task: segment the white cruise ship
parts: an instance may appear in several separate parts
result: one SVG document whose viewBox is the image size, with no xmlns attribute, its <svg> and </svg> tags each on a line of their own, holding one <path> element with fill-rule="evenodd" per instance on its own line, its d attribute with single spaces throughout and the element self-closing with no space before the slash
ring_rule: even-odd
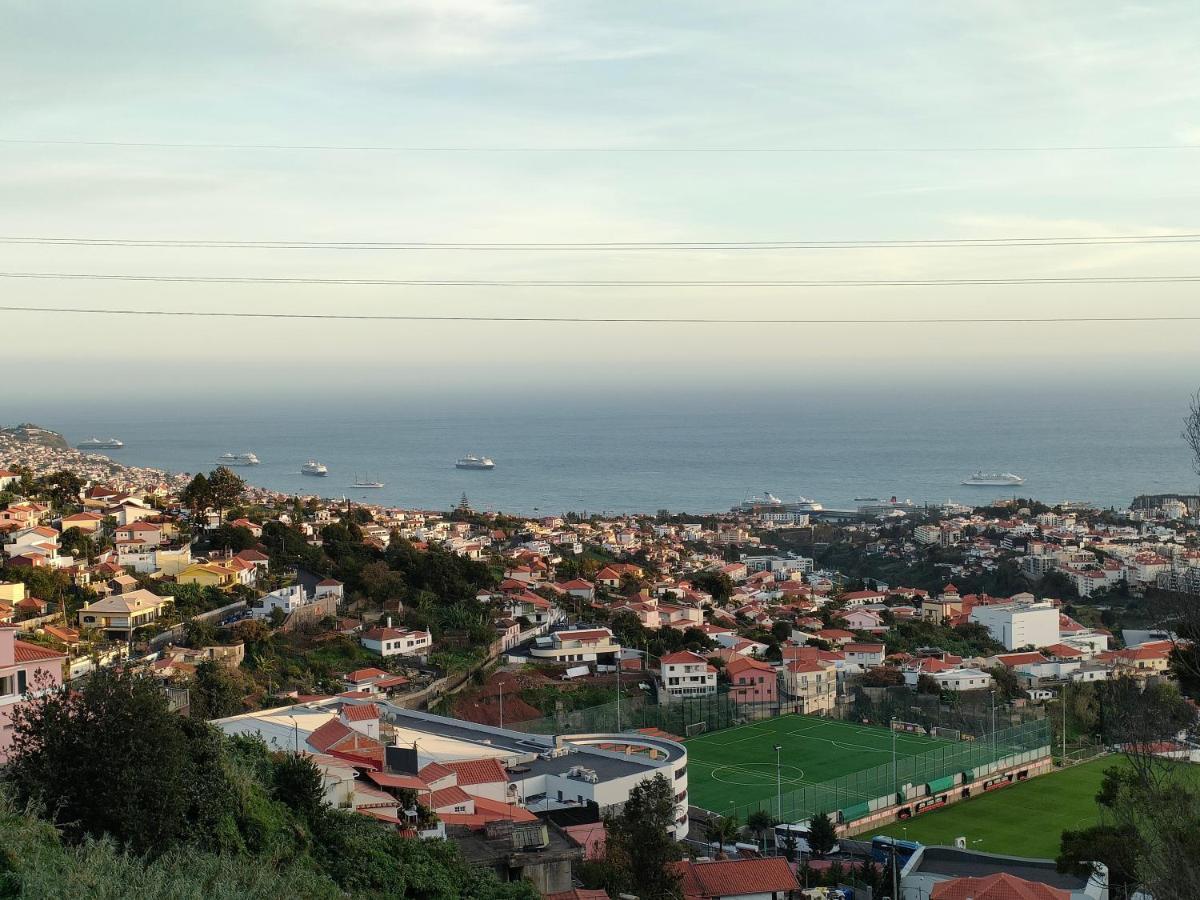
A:
<svg viewBox="0 0 1200 900">
<path fill-rule="evenodd" d="M 467 469 L 490 470 L 495 468 L 495 462 L 489 457 L 480 457 L 472 454 L 468 454 L 462 458 L 458 459 L 455 464 L 456 468 L 461 469 Z"/>
<path fill-rule="evenodd" d="M 962 482 L 962 485 L 973 486 L 1014 486 L 1023 484 L 1025 479 L 1018 475 L 1006 472 L 1002 473 L 986 473 L 978 471 Z"/>
<path fill-rule="evenodd" d="M 252 466 L 259 465 L 260 461 L 258 457 L 252 452 L 235 453 L 227 452 L 217 458 L 218 463 L 225 466 Z"/>
<path fill-rule="evenodd" d="M 77 445 L 77 449 L 86 450 L 111 449 L 120 449 L 124 447 L 124 443 L 120 440 L 114 437 L 110 437 L 106 439 L 99 439 L 95 437 L 91 437 Z"/>
<path fill-rule="evenodd" d="M 327 467 L 323 464 L 314 459 L 310 459 L 301 467 L 301 473 L 305 475 L 321 477 L 326 477 L 328 473 Z"/>
</svg>

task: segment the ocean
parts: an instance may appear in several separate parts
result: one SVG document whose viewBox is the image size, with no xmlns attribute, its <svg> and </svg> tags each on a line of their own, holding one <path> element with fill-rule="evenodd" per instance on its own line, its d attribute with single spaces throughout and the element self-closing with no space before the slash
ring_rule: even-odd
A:
<svg viewBox="0 0 1200 900">
<path fill-rule="evenodd" d="M 465 493 L 473 507 L 519 513 L 674 511 L 699 513 L 726 510 L 749 496 L 767 490 L 788 501 L 803 495 L 834 508 L 853 508 L 858 497 L 971 502 L 1017 494 L 1047 501 L 1084 500 L 1123 508 L 1136 494 L 1196 490 L 1197 479 L 1179 432 L 1188 397 L 1177 392 L 1048 392 L 1032 389 L 931 393 L 928 389 L 908 391 L 826 390 L 738 398 L 697 394 L 655 398 L 542 398 L 528 394 L 453 405 L 364 399 L 240 400 L 223 408 L 172 409 L 119 401 L 73 410 L 68 404 L 0 409 L 0 423 L 27 419 L 64 433 L 73 444 L 92 436 L 121 438 L 127 447 L 110 453 L 117 460 L 187 473 L 212 469 L 223 452 L 254 451 L 263 462 L 238 471 L 252 483 L 286 492 L 313 493 L 409 507 L 450 508 Z M 961 480 L 977 470 L 1017 472 L 1027 479 L 1021 488 L 962 487 Z M 493 471 L 458 471 L 453 461 L 468 452 L 493 457 Z M 309 456 L 326 464 L 331 474 L 323 479 L 298 474 Z M 382 490 L 355 490 L 349 487 L 357 474 L 387 483 Z"/>
</svg>

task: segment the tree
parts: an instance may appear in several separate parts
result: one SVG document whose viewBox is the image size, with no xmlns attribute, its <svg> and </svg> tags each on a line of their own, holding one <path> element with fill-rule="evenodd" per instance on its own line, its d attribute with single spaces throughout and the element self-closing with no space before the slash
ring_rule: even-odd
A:
<svg viewBox="0 0 1200 900">
<path fill-rule="evenodd" d="M 714 571 L 705 571 L 691 577 L 691 582 L 696 589 L 710 594 L 716 603 L 721 604 L 729 600 L 733 591 L 733 582 L 726 573 Z"/>
<path fill-rule="evenodd" d="M 196 668 L 195 675 L 189 685 L 190 714 L 195 718 L 208 720 L 230 716 L 242 711 L 242 702 L 243 692 L 234 674 L 225 666 L 212 660 L 203 660 Z"/>
<path fill-rule="evenodd" d="M 1108 870 L 1110 897 L 1130 897 L 1140 885 L 1137 875 L 1138 857 L 1143 851 L 1137 830 L 1128 825 L 1118 826 L 1101 824 L 1076 831 L 1064 831 L 1061 836 L 1060 852 L 1055 861 L 1058 871 L 1088 878 L 1095 872 L 1095 863 L 1102 863 Z"/>
<path fill-rule="evenodd" d="M 181 718 L 169 710 L 165 695 L 152 680 L 104 668 L 91 675 L 82 687 L 69 691 L 51 689 L 15 710 L 12 755 L 5 774 L 18 802 L 40 804 L 71 842 L 108 835 L 137 854 L 158 854 L 178 842 L 192 829 L 196 811 L 193 790 L 198 781 L 193 753 L 202 753 L 202 746 L 191 746 Z"/>
<path fill-rule="evenodd" d="M 180 501 L 182 505 L 190 509 L 194 514 L 198 514 L 212 504 L 212 492 L 207 477 L 202 473 L 197 473 L 180 494 Z"/>
<path fill-rule="evenodd" d="M 212 503 L 216 505 L 220 512 L 220 519 L 223 520 L 225 509 L 236 504 L 240 499 L 245 489 L 245 482 L 241 477 L 225 466 L 219 466 L 211 472 L 208 478 L 208 487 Z"/>
<path fill-rule="evenodd" d="M 812 816 L 809 822 L 809 835 L 807 840 L 813 855 L 819 858 L 823 858 L 830 853 L 837 842 L 836 829 L 830 816 L 825 811 Z"/>
<path fill-rule="evenodd" d="M 754 833 L 760 844 L 764 843 L 766 834 L 775 826 L 776 820 L 770 812 L 764 809 L 757 809 L 748 815 L 747 820 L 747 828 Z"/>
<path fill-rule="evenodd" d="M 897 668 L 893 666 L 877 666 L 862 673 L 861 684 L 865 687 L 887 687 L 900 685 L 904 683 L 903 673 Z"/>
<path fill-rule="evenodd" d="M 741 825 L 736 815 L 716 816 L 706 822 L 705 829 L 706 840 L 715 845 L 718 858 L 723 858 L 725 854 L 725 847 L 736 842 L 741 830 Z"/>
<path fill-rule="evenodd" d="M 795 862 L 797 855 L 799 844 L 798 838 L 794 832 L 788 830 L 783 838 L 783 846 L 786 859 L 790 862 Z"/>
<path fill-rule="evenodd" d="M 272 760 L 272 794 L 290 808 L 298 812 L 310 823 L 316 820 L 324 811 L 324 776 L 308 754 L 297 752 L 274 753 Z"/>
<path fill-rule="evenodd" d="M 1012 670 L 1001 664 L 988 670 L 995 684 L 995 688 L 998 698 L 1009 701 L 1025 697 L 1026 693 L 1017 676 Z"/>
<path fill-rule="evenodd" d="M 1191 453 L 1194 471 L 1200 477 L 1200 389 L 1190 399 L 1188 413 L 1184 419 L 1182 436 Z"/>
<path fill-rule="evenodd" d="M 643 781 L 633 788 L 620 813 L 605 816 L 606 837 L 605 860 L 591 875 L 613 896 L 622 893 L 634 893 L 645 900 L 668 900 L 679 895 L 680 876 L 674 865 L 681 857 L 681 851 L 673 836 L 675 825 L 675 803 L 672 784 L 660 773 L 651 779 Z"/>
<path fill-rule="evenodd" d="M 918 679 L 916 687 L 919 694 L 939 696 L 941 693 L 941 684 L 932 676 L 925 673 L 920 673 Z"/>
</svg>

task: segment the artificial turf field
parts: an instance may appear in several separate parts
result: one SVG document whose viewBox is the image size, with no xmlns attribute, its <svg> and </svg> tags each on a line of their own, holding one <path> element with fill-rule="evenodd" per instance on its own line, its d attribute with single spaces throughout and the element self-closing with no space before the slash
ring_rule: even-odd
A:
<svg viewBox="0 0 1200 900">
<path fill-rule="evenodd" d="M 887 728 L 868 726 L 836 720 L 792 714 L 708 733 L 687 740 L 689 803 L 722 814 L 736 813 L 744 818 L 747 807 L 764 801 L 773 806 L 777 791 L 776 744 L 783 748 L 780 757 L 780 781 L 784 793 L 892 762 L 893 732 Z M 901 732 L 894 733 L 897 757 L 913 756 L 947 745 L 947 741 Z M 847 802 L 868 798 L 846 797 Z"/>
<path fill-rule="evenodd" d="M 901 822 L 893 823 L 856 838 L 866 840 L 878 834 L 913 840 L 929 845 L 953 845 L 955 837 L 965 836 L 971 849 L 994 853 L 1051 859 L 1058 854 L 1061 834 L 1064 830 L 1080 830 L 1098 822 L 1099 812 L 1095 797 L 1101 785 L 1104 770 L 1120 763 L 1119 759 L 1106 757 L 1041 776 Z"/>
</svg>

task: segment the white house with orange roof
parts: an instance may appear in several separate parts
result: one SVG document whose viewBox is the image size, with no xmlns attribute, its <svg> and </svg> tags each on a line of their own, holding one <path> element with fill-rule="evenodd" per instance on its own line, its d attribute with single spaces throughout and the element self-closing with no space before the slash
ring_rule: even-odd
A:
<svg viewBox="0 0 1200 900">
<path fill-rule="evenodd" d="M 678 699 L 712 695 L 717 692 L 717 669 L 704 658 L 691 651 L 680 651 L 659 658 L 659 681 L 662 689 L 661 696 L 667 702 Z"/>
<path fill-rule="evenodd" d="M 428 653 L 432 647 L 432 635 L 428 630 L 395 628 L 391 626 L 391 619 L 389 618 L 384 626 L 377 626 L 363 632 L 359 636 L 360 644 L 369 651 L 385 658 L 396 656 L 422 656 Z"/>
<path fill-rule="evenodd" d="M 606 627 L 564 629 L 536 638 L 529 651 L 531 657 L 537 660 L 566 664 L 585 663 L 613 664 L 622 649 L 611 630 Z"/>
</svg>

